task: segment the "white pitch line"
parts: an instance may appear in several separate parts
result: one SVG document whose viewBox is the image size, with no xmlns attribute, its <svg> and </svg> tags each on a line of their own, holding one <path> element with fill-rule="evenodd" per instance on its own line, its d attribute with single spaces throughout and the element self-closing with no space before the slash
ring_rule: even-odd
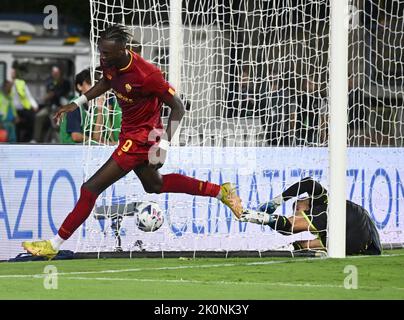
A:
<svg viewBox="0 0 404 320">
<path fill-rule="evenodd" d="M 245 282 L 223 281 L 203 281 L 197 280 L 175 279 L 159 279 L 125 278 L 118 278 L 96 277 L 65 277 L 62 279 L 73 280 L 84 280 L 107 281 L 122 281 L 126 282 L 130 281 L 139 282 L 151 282 L 174 283 L 178 284 L 184 283 L 197 284 L 220 285 L 249 285 L 272 286 L 299 287 L 331 288 L 338 288 L 345 289 L 344 285 L 322 284 L 300 283 L 275 282 L 271 283 L 263 282 Z M 381 289 L 380 287 L 358 286 L 358 289 Z M 390 287 L 387 289 L 400 290 L 404 290 L 404 288 L 398 287 Z"/>
<path fill-rule="evenodd" d="M 171 270 L 190 269 L 206 268 L 229 267 L 242 266 L 265 265 L 272 265 L 277 264 L 303 262 L 307 261 L 320 260 L 326 260 L 329 258 L 323 257 L 314 257 L 310 258 L 304 258 L 293 260 L 292 259 L 286 260 L 256 261 L 258 262 L 232 263 L 214 264 L 183 266 L 162 267 L 154 268 L 142 268 L 120 269 L 89 271 L 68 272 L 62 273 L 53 273 L 53 275 L 59 275 L 63 276 L 74 275 L 97 274 L 124 273 L 128 272 L 151 271 Z M 48 275 L 46 274 L 36 274 L 32 275 L 22 274 L 20 275 L 0 275 L 0 279 L 15 278 L 42 278 Z M 404 256 L 404 254 L 391 254 L 393 255 L 371 256 L 355 256 L 349 258 L 358 258 L 381 257 L 385 257 Z"/>
<path fill-rule="evenodd" d="M 57 273 L 53 273 L 53 275 L 63 275 L 61 276 L 70 275 L 77 275 L 94 274 L 117 273 L 148 271 L 174 270 L 183 269 L 209 268 L 242 266 L 257 265 L 257 264 L 264 265 L 290 263 L 292 260 L 280 260 L 278 261 L 266 261 L 260 262 L 238 263 L 210 264 L 205 265 L 183 266 L 162 267 L 154 268 L 141 268 L 121 269 L 105 270 L 93 271 L 73 272 Z M 26 275 L 22 275 L 0 275 L 0 279 L 3 278 L 43 278 L 48 274 L 42 274 Z M 305 258 L 298 261 L 304 261 L 316 259 L 324 259 L 322 258 Z"/>
<path fill-rule="evenodd" d="M 221 281 L 202 281 L 198 280 L 176 279 L 158 279 L 136 278 L 121 278 L 95 277 L 63 277 L 64 280 L 76 280 L 105 281 L 140 282 L 170 283 L 179 284 L 194 284 L 217 285 L 236 285 L 265 286 L 286 287 L 327 288 L 334 288 L 345 289 L 345 287 L 341 285 L 323 284 L 299 283 L 275 282 L 271 283 L 263 282 L 243 282 Z M 359 286 L 358 289 L 375 290 L 380 290 L 380 287 Z M 391 290 L 395 290 L 404 291 L 404 288 L 398 287 L 388 287 L 387 289 Z M 42 277 L 44 275 L 39 275 Z"/>
<path fill-rule="evenodd" d="M 124 281 L 147 282 L 152 282 L 175 283 L 181 283 L 202 284 L 225 285 L 256 285 L 285 286 L 308 287 L 339 287 L 343 288 L 343 286 L 337 285 L 325 284 L 327 285 L 320 285 L 306 283 L 302 284 L 284 283 L 280 282 L 276 283 L 256 282 L 245 282 L 223 281 L 202 281 L 198 280 L 176 279 L 154 279 L 132 278 L 118 278 L 96 277 L 63 277 L 63 279 L 72 280 L 85 280 L 108 281 Z"/>
</svg>

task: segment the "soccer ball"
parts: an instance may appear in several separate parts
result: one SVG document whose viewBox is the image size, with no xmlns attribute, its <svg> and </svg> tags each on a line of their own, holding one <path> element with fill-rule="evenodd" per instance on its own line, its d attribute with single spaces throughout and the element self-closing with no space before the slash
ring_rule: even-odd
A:
<svg viewBox="0 0 404 320">
<path fill-rule="evenodd" d="M 137 227 L 142 231 L 147 232 L 152 232 L 158 230 L 162 225 L 164 221 L 164 217 L 163 212 L 157 203 L 153 202 L 141 202 L 137 207 L 137 211 L 135 215 L 135 219 Z"/>
</svg>

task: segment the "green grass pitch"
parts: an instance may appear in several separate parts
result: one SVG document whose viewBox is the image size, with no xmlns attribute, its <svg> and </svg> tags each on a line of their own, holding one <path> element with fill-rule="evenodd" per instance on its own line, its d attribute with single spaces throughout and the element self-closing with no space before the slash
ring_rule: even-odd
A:
<svg viewBox="0 0 404 320">
<path fill-rule="evenodd" d="M 7 263 L 0 263 L 0 299 L 162 299 L 173 299 L 177 300 L 188 299 L 243 299 L 400 299 L 404 299 L 404 250 L 384 251 L 383 256 L 369 256 L 351 257 L 343 259 L 307 258 L 271 258 L 193 259 L 113 259 Z M 57 289 L 46 289 L 43 284 L 50 280 L 44 277 L 44 268 L 50 265 L 57 267 Z M 346 289 L 344 283 L 355 284 L 348 279 L 354 275 L 343 271 L 357 270 L 357 289 Z"/>
</svg>

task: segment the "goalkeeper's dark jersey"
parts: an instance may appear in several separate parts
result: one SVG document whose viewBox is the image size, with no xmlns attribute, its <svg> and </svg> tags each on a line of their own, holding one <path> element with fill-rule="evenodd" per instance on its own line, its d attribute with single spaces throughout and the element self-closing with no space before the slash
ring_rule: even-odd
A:
<svg viewBox="0 0 404 320">
<path fill-rule="evenodd" d="M 377 229 L 368 212 L 362 207 L 348 200 L 346 200 L 346 254 L 381 254 L 382 248 Z M 306 211 L 305 214 L 310 221 L 312 225 L 317 231 L 324 246 L 326 246 L 327 238 L 327 215 L 328 199 L 327 190 L 317 182 L 310 178 L 305 178 L 286 189 L 282 194 L 283 199 L 287 200 L 302 194 L 307 193 L 311 200 L 311 209 Z"/>
</svg>

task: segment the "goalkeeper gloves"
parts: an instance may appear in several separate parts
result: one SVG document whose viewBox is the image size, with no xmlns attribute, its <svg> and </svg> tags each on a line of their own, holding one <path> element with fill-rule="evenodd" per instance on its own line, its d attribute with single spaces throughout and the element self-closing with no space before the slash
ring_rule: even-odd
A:
<svg viewBox="0 0 404 320">
<path fill-rule="evenodd" d="M 271 214 L 275 212 L 277 208 L 283 201 L 282 196 L 278 196 L 276 197 L 270 201 L 259 205 L 257 209 L 258 211 L 265 212 L 269 214 Z"/>
<path fill-rule="evenodd" d="M 265 225 L 268 224 L 269 219 L 269 215 L 263 212 L 254 211 L 252 210 L 246 209 L 241 215 L 239 221 L 244 222 L 248 222 Z"/>
</svg>

